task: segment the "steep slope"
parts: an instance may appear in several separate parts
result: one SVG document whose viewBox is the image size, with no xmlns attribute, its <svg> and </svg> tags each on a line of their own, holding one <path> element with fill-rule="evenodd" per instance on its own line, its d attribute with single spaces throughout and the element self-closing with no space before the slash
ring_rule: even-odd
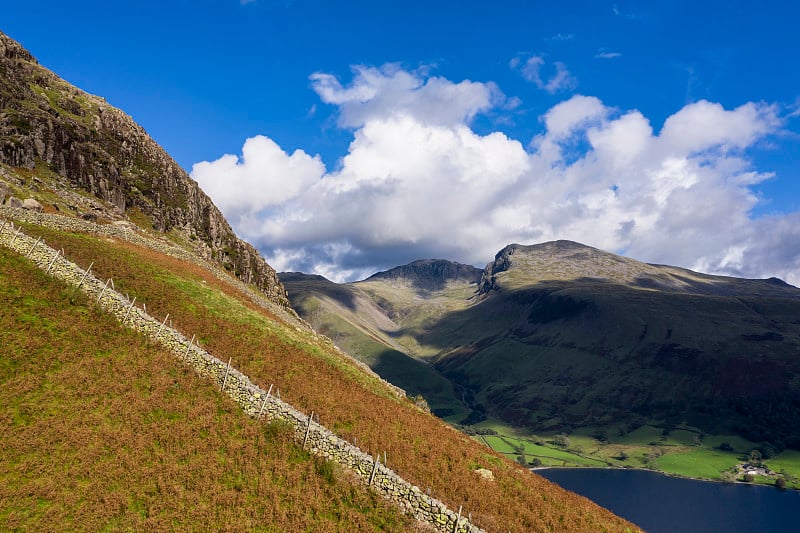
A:
<svg viewBox="0 0 800 533">
<path fill-rule="evenodd" d="M 409 331 L 409 323 L 423 327 L 455 311 L 464 309 L 482 276 L 482 271 L 472 266 L 444 260 L 420 260 L 382 272 L 378 272 L 362 282 L 339 285 L 321 277 L 295 273 L 281 273 L 279 277 L 286 287 L 294 307 L 316 330 L 328 336 L 343 350 L 366 363 L 381 376 L 412 394 L 421 394 L 436 415 L 455 421 L 462 419 L 468 413 L 459 391 L 432 366 L 418 356 L 433 355 L 419 340 L 423 333 L 419 330 Z"/>
<path fill-rule="evenodd" d="M 443 304 L 414 291 L 415 301 L 385 282 L 370 281 L 370 290 L 357 283 L 399 323 L 395 338 L 413 337 L 403 345 L 409 354 L 428 359 L 441 374 L 451 380 L 472 412 L 462 423 L 474 424 L 489 417 L 532 432 L 556 432 L 582 428 L 600 428 L 622 432 L 647 422 L 669 426 L 686 423 L 708 433 L 738 434 L 755 442 L 768 441 L 779 448 L 800 446 L 800 290 L 777 280 L 752 280 L 704 275 L 680 268 L 646 264 L 565 240 L 530 246 L 508 245 L 488 264 L 474 293 L 449 301 L 447 311 L 432 319 Z"/>
<path fill-rule="evenodd" d="M 757 441 L 767 440 L 794 446 L 800 445 L 795 406 L 800 404 L 798 392 L 800 332 L 796 318 L 800 312 L 800 290 L 772 280 L 748 280 L 702 275 L 682 269 L 644 264 L 573 243 L 560 241 L 531 247 L 509 246 L 488 266 L 481 287 L 482 300 L 474 309 L 440 323 L 431 341 L 440 346 L 466 341 L 459 332 L 471 330 L 480 323 L 483 335 L 459 348 L 443 350 L 436 363 L 441 370 L 476 391 L 487 411 L 515 424 L 554 429 L 633 421 L 637 418 L 686 422 L 710 432 L 733 432 Z M 507 320 L 486 320 L 486 316 L 496 316 L 501 309 Z"/>
<path fill-rule="evenodd" d="M 12 39 L 0 32 L 0 162 L 6 167 L 0 174 L 0 189 L 6 189 L 4 196 L 31 197 L 48 209 L 72 213 L 90 219 L 127 219 L 162 233 L 171 232 L 186 242 L 194 244 L 197 252 L 256 285 L 278 304 L 287 305 L 285 292 L 272 268 L 263 260 L 252 246 L 238 239 L 221 213 L 185 171 L 126 114 L 106 103 L 103 99 L 83 92 L 39 65 L 33 56 Z M 86 191 L 96 198 L 89 198 L 76 192 L 76 188 Z"/>
<path fill-rule="evenodd" d="M 113 279 L 116 290 L 136 298 L 137 306 L 146 304 L 149 314 L 167 319 L 187 337 L 196 337 L 203 346 L 222 360 L 230 359 L 265 390 L 272 384 L 274 392 L 305 412 L 314 412 L 324 424 L 371 453 L 384 451 L 390 467 L 405 478 L 425 488 L 452 508 L 468 508 L 474 523 L 489 530 L 548 531 L 560 524 L 574 531 L 621 530 L 632 527 L 584 499 L 571 494 L 493 454 L 400 397 L 395 391 L 362 369 L 314 333 L 278 319 L 271 311 L 252 300 L 244 289 L 197 260 L 190 262 L 158 252 L 164 244 L 143 247 L 120 238 L 109 238 L 102 225 L 88 231 L 65 225 L 62 216 L 41 217 L 41 224 L 23 223 L 26 232 L 39 238 L 78 264 L 93 264 L 92 271 L 102 279 Z M 493 471 L 493 481 L 482 481 L 473 471 L 480 467 Z M 4 210 L 5 215 L 28 218 L 23 211 Z M 145 388 L 145 394 L 167 394 Z M 212 497 L 207 504 L 212 507 L 218 504 Z M 24 322 L 15 328 L 25 331 Z M 299 503 L 285 502 L 291 508 Z M 57 320 L 50 327 L 59 328 Z M 43 386 L 51 388 L 46 378 Z"/>
<path fill-rule="evenodd" d="M 0 335 L 3 344 L 0 366 L 0 530 L 196 530 L 351 531 L 407 531 L 415 525 L 376 495 L 354 486 L 326 463 L 301 450 L 280 423 L 264 427 L 248 417 L 207 380 L 201 380 L 172 354 L 128 330 L 97 308 L 93 299 L 49 277 L 21 257 L 0 246 Z"/>
<path fill-rule="evenodd" d="M 189 523 L 191 529 L 351 531 L 365 529 L 404 529 L 414 526 L 350 482 L 347 470 L 310 457 L 282 438 L 281 428 L 255 426 L 191 373 L 143 340 L 104 318 L 94 301 L 31 270 L 28 258 L 41 240 L 77 265 L 87 266 L 112 289 L 131 298 L 131 306 L 146 312 L 247 374 L 254 383 L 315 417 L 346 440 L 381 458 L 396 472 L 456 510 L 462 506 L 476 525 L 492 531 L 551 531 L 560 527 L 576 531 L 621 531 L 635 527 L 586 500 L 552 485 L 452 430 L 350 358 L 281 307 L 284 301 L 270 289 L 271 301 L 231 275 L 230 254 L 224 248 L 205 261 L 184 227 L 173 226 L 168 238 L 152 229 L 168 229 L 170 218 L 185 207 L 163 216 L 159 209 L 174 200 L 163 193 L 142 195 L 142 207 L 126 208 L 125 215 L 145 228 L 122 223 L 121 199 L 110 191 L 136 194 L 123 170 L 93 197 L 90 173 L 87 192 L 49 165 L 70 156 L 55 149 L 28 169 L 16 159 L 2 167 L 4 205 L 0 207 L 0 226 L 12 220 L 32 237 L 26 250 L 0 256 L 0 279 L 10 292 L 0 315 L 3 321 L 0 366 L 4 401 L 0 410 L 4 435 L 0 477 L 4 484 L 0 506 L 0 529 L 55 527 L 69 529 L 173 529 Z M 14 95 L 26 87 L 6 83 L 8 68 L 33 72 L 33 86 L 48 90 L 56 82 L 13 42 L 3 39 L 4 121 L 16 111 L 27 121 L 24 127 L 4 122 L 3 147 L 13 158 L 41 146 L 22 132 L 62 132 L 55 146 L 83 152 L 86 168 L 125 170 L 163 186 L 159 172 L 139 174 L 98 130 L 97 146 L 85 145 L 76 109 L 65 114 L 61 95 L 36 103 Z M 49 214 L 19 208 L 11 198 L 35 197 Z M 195 495 L 187 491 L 217 472 L 220 479 Z M 150 162 L 143 151 L 144 167 L 160 168 L 157 153 Z M 164 220 L 164 228 L 147 228 L 144 220 Z M 491 469 L 493 479 L 482 479 L 474 470 Z M 189 230 L 206 219 L 194 219 L 189 209 Z M 41 124 L 44 108 L 54 124 Z M 263 288 L 267 280 L 243 276 Z M 213 239 L 199 249 L 215 252 Z M 126 139 L 123 148 L 136 144 L 137 139 Z M 71 424 L 56 423 L 62 413 Z M 6 230 L 4 243 L 15 238 Z M 284 290 L 277 280 L 271 288 Z M 51 425 L 64 433 L 48 432 Z M 173 192 L 181 199 L 181 185 Z"/>
<path fill-rule="evenodd" d="M 458 400 L 452 384 L 429 364 L 407 354 L 404 347 L 395 338 L 400 328 L 370 296 L 358 286 L 336 284 L 320 276 L 297 273 L 280 273 L 279 277 L 291 298 L 293 307 L 319 333 L 327 336 L 342 350 L 366 364 L 383 378 L 405 390 L 408 395 L 423 398 L 430 409 L 439 416 L 454 416 L 460 419 L 467 414 L 463 404 Z"/>
</svg>

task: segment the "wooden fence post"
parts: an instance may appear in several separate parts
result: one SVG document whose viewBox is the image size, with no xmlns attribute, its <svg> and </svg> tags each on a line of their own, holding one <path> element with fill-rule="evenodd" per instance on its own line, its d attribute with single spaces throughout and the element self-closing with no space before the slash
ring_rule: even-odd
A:
<svg viewBox="0 0 800 533">
<path fill-rule="evenodd" d="M 313 410 L 308 418 L 308 423 L 307 427 L 302 446 L 302 449 L 305 449 L 305 447 L 310 431 L 314 413 L 313 414 Z"/>
<path fill-rule="evenodd" d="M 110 278 L 109 278 L 103 288 L 99 296 L 98 297 L 97 301 L 100 302 L 101 299 L 104 294 L 104 293 L 107 288 L 109 281 L 110 283 Z"/>
<path fill-rule="evenodd" d="M 53 259 L 46 270 L 46 273 L 49 273 L 50 269 L 51 269 L 55 262 L 58 258 L 60 254 L 60 251 L 57 251 L 57 252 Z"/>
<path fill-rule="evenodd" d="M 167 313 L 164 320 L 160 326 L 155 336 L 157 338 L 158 336 L 162 330 L 169 316 L 169 313 Z"/>
<path fill-rule="evenodd" d="M 374 459 L 374 462 L 372 471 L 370 475 L 368 483 L 368 487 L 372 485 L 379 463 L 379 458 L 377 455 Z"/>
<path fill-rule="evenodd" d="M 79 290 L 83 282 L 90 272 L 93 265 L 93 262 L 92 262 L 84 273 L 78 285 L 78 288 Z"/>
<path fill-rule="evenodd" d="M 134 298 L 130 305 L 126 311 L 125 315 L 122 321 L 122 324 L 124 324 L 127 319 L 130 312 L 135 303 L 136 299 L 136 297 L 134 297 Z"/>
<path fill-rule="evenodd" d="M 40 242 L 41 241 L 41 237 L 40 236 L 25 255 L 26 258 L 33 252 Z"/>
<path fill-rule="evenodd" d="M 453 533 L 458 533 L 459 523 L 461 519 L 462 507 L 464 506 L 459 506 L 459 508 L 457 518 L 453 529 Z"/>
<path fill-rule="evenodd" d="M 194 341 L 195 336 L 193 333 L 193 336 L 189 343 L 187 345 L 186 353 L 185 353 L 183 358 L 186 359 L 188 358 L 188 355 L 192 345 Z"/>
<path fill-rule="evenodd" d="M 232 358 L 229 358 L 229 359 L 223 381 L 222 385 L 221 390 L 225 391 L 224 390 L 227 380 L 230 368 L 230 363 L 231 365 Z"/>
<path fill-rule="evenodd" d="M 270 396 L 271 391 L 273 387 L 273 385 L 271 384 L 267 393 L 265 397 L 259 412 L 257 418 L 261 417 L 267 402 Z"/>
</svg>

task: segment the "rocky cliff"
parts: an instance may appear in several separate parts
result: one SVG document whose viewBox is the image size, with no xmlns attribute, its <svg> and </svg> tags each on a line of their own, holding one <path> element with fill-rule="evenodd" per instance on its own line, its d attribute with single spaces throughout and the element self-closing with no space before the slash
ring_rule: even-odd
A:
<svg viewBox="0 0 800 533">
<path fill-rule="evenodd" d="M 6 166 L 0 169 L 0 187 L 9 201 L 15 185 L 42 193 L 38 199 L 47 210 L 49 197 L 59 198 L 49 207 L 87 218 L 126 218 L 161 232 L 178 233 L 204 257 L 212 259 L 244 280 L 255 284 L 273 300 L 283 306 L 289 305 L 286 293 L 275 272 L 251 245 L 237 238 L 230 226 L 211 200 L 176 162 L 129 116 L 97 97 L 81 91 L 38 64 L 35 58 L 15 41 L 0 32 L 0 162 Z M 74 190 L 86 191 L 103 202 L 95 202 L 82 200 Z"/>
</svg>

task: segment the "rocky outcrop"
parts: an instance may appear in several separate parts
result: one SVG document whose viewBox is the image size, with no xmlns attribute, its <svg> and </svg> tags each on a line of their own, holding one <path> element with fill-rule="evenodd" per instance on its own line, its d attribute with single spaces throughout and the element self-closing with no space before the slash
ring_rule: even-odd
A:
<svg viewBox="0 0 800 533">
<path fill-rule="evenodd" d="M 162 232 L 176 231 L 185 236 L 204 257 L 212 259 L 241 278 L 258 286 L 274 301 L 284 306 L 289 305 L 286 293 L 275 272 L 251 245 L 237 238 L 222 214 L 198 185 L 131 117 L 106 103 L 103 99 L 81 91 L 38 64 L 34 57 L 12 39 L 0 32 L 0 162 L 20 170 L 19 175 L 34 182 L 41 173 L 59 175 L 69 187 L 79 187 L 107 203 L 112 208 L 107 218 L 140 212 L 155 230 Z M 97 212 L 76 212 L 78 216 L 97 217 Z"/>
<path fill-rule="evenodd" d="M 483 271 L 473 266 L 446 260 L 425 259 L 414 261 L 406 265 L 393 268 L 387 271 L 379 272 L 369 277 L 364 281 L 381 280 L 402 280 L 422 290 L 442 290 L 450 280 L 471 283 L 477 283 L 480 279 Z"/>
<path fill-rule="evenodd" d="M 522 246 L 518 244 L 510 244 L 497 253 L 493 262 L 489 262 L 481 274 L 478 289 L 478 294 L 482 295 L 498 289 L 496 282 L 498 273 L 503 272 L 509 269 L 511 265 L 511 260 L 510 256 L 514 254 L 516 250 Z"/>
</svg>

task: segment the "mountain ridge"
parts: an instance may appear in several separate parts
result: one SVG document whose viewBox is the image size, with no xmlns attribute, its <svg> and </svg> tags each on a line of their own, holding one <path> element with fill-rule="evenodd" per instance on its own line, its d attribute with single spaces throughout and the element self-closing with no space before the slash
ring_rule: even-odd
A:
<svg viewBox="0 0 800 533">
<path fill-rule="evenodd" d="M 399 327 L 389 332 L 374 326 L 369 333 L 375 338 L 389 338 L 409 354 L 428 363 L 460 392 L 449 398 L 432 402 L 433 411 L 453 422 L 476 424 L 489 417 L 532 431 L 558 431 L 573 428 L 630 424 L 643 417 L 661 421 L 687 419 L 707 432 L 725 431 L 784 446 L 800 447 L 800 420 L 792 414 L 792 405 L 800 406 L 800 363 L 796 355 L 800 349 L 800 289 L 777 279 L 758 280 L 702 274 L 683 268 L 645 263 L 570 241 L 554 241 L 533 245 L 512 244 L 501 249 L 483 271 L 480 283 L 448 295 L 445 291 L 407 294 L 402 288 L 373 278 L 348 285 L 366 291 Z M 287 282 L 291 300 L 306 288 Z M 473 414 L 460 419 L 465 408 Z"/>
</svg>

